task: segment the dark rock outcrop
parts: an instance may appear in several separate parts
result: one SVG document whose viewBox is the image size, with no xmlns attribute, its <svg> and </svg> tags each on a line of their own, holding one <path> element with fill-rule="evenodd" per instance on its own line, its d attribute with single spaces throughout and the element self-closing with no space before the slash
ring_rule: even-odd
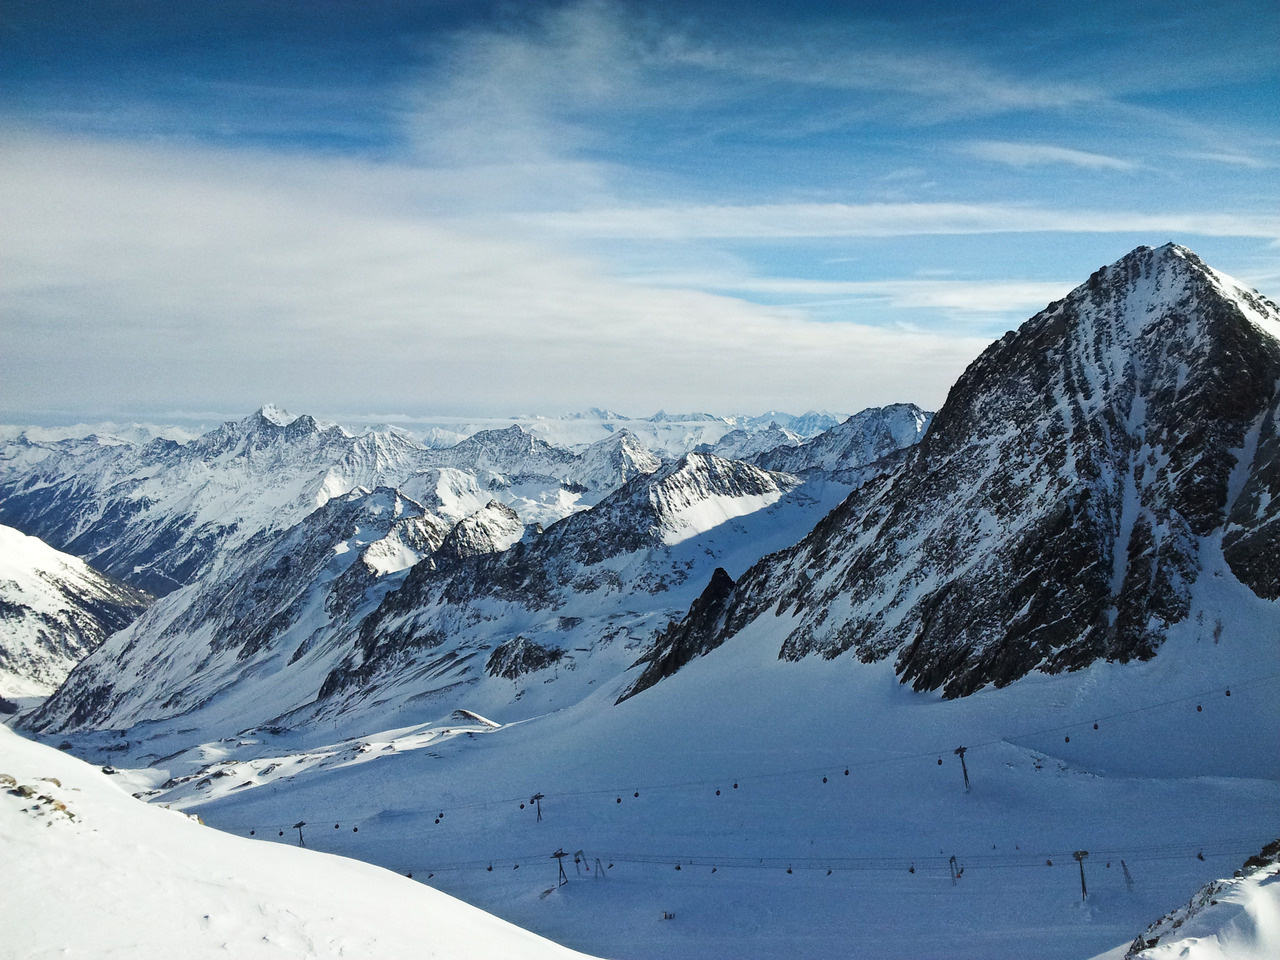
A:
<svg viewBox="0 0 1280 960">
<path fill-rule="evenodd" d="M 717 567 L 707 586 L 681 621 L 672 623 L 658 637 L 649 652 L 636 662 L 635 666 L 646 665 L 642 673 L 618 699 L 620 703 L 672 675 L 681 667 L 697 657 L 711 651 L 706 641 L 722 626 L 727 602 L 733 591 L 734 581 L 723 568 Z"/>
</svg>

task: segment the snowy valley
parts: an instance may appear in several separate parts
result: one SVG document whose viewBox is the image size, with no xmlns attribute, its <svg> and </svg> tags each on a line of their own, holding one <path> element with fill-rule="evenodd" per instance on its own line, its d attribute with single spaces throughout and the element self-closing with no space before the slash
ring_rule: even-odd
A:
<svg viewBox="0 0 1280 960">
<path fill-rule="evenodd" d="M 424 884 L 582 953 L 634 960 L 761 957 L 1036 957 L 1081 960 L 1117 946 L 1277 837 L 1280 817 L 1280 310 L 1173 244 L 1134 250 L 994 344 L 965 371 L 936 415 L 904 403 L 852 415 L 626 418 L 598 409 L 569 419 L 356 432 L 270 407 L 194 438 L 4 432 L 0 447 L 0 513 L 7 565 L 61 550 L 102 570 L 129 614 L 60 656 L 80 661 L 54 693 L 13 720 L 19 731 L 106 769 L 127 792 L 236 835 L 258 885 L 279 869 L 317 898 L 346 875 L 278 847 L 298 844 L 387 868 L 350 865 L 369 911 L 440 911 L 448 950 L 464 912 Z M 0 730 L 0 773 L 66 778 L 123 831 L 150 814 L 79 763 Z M 4 822 L 32 864 L 70 859 L 80 821 L 52 825 L 46 850 L 7 796 Z M 284 902 L 267 908 L 265 937 L 382 938 L 393 956 L 416 926 L 369 932 L 275 922 Z M 498 955 L 562 955 L 486 919 Z M 0 653 L 30 659 L 6 615 Z M 201 829 L 170 813 L 163 830 L 197 838 Z M 203 937 L 175 919 L 167 935 Z"/>
</svg>

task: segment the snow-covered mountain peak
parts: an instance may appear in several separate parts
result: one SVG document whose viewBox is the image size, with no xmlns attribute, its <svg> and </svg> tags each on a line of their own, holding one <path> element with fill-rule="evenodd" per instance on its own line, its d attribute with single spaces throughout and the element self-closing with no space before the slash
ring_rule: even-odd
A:
<svg viewBox="0 0 1280 960">
<path fill-rule="evenodd" d="M 651 452 L 637 436 L 628 429 L 624 428 L 611 435 L 594 443 L 586 449 L 566 475 L 566 481 L 587 494 L 587 502 L 594 503 L 607 493 L 638 476 L 652 474 L 660 468 L 661 460 Z"/>
<path fill-rule="evenodd" d="M 797 478 L 767 471 L 740 461 L 729 461 L 711 454 L 694 452 L 657 472 L 646 485 L 648 498 L 660 525 L 662 542 L 673 545 L 715 527 L 729 519 L 747 515 L 774 503 L 800 482 Z"/>
<path fill-rule="evenodd" d="M 526 431 L 517 423 L 504 428 L 479 431 L 450 448 L 431 452 L 432 465 L 457 467 L 478 473 L 489 472 L 502 475 L 536 474 L 551 477 L 561 476 L 564 468 L 575 459 L 574 454 L 566 449 L 555 446 Z"/>
<path fill-rule="evenodd" d="M 832 476 L 846 476 L 862 469 L 889 455 L 908 448 L 919 442 L 927 430 L 933 415 L 912 404 L 894 404 L 880 408 L 870 408 L 852 416 L 815 437 L 802 443 L 778 445 L 752 457 L 750 461 L 765 469 L 803 475 L 813 470 L 821 470 Z"/>
<path fill-rule="evenodd" d="M 631 419 L 611 410 L 595 407 L 591 407 L 583 411 L 578 411 L 561 414 L 557 419 L 568 421 L 583 420 L 616 421 L 623 421 Z"/>
<path fill-rule="evenodd" d="M 296 459 L 299 451 L 316 449 L 350 440 L 350 436 L 337 424 L 323 426 L 308 414 L 294 416 L 268 406 L 238 421 L 228 421 L 184 447 L 189 458 L 264 456 L 288 456 Z"/>
<path fill-rule="evenodd" d="M 1280 316 L 1274 303 L 1232 278 L 1211 268 L 1192 251 L 1178 244 L 1171 243 L 1155 248 L 1140 246 L 1112 265 L 1101 268 L 1082 285 L 1071 292 L 1063 303 L 1090 304 L 1094 313 L 1113 321 L 1125 321 L 1114 331 L 1130 339 L 1143 336 L 1158 327 L 1165 336 L 1170 332 L 1162 320 L 1172 315 L 1194 324 L 1201 318 L 1195 309 L 1203 299 L 1218 297 L 1233 303 L 1249 320 L 1272 336 L 1280 338 Z"/>
<path fill-rule="evenodd" d="M 403 516 L 421 516 L 425 510 L 421 504 L 406 496 L 397 488 L 386 486 L 379 486 L 372 490 L 358 486 L 345 495 L 346 502 L 357 503 L 361 506 L 361 514 L 368 517 L 389 517 L 398 519 Z"/>
<path fill-rule="evenodd" d="M 461 559 L 504 551 L 522 538 L 525 532 L 525 527 L 517 513 L 507 505 L 493 499 L 482 509 L 458 522 L 445 538 L 437 552 L 443 557 Z"/>
<path fill-rule="evenodd" d="M 704 413 L 671 413 L 664 410 L 660 410 L 648 419 L 656 423 L 666 423 L 670 422 L 683 423 L 706 422 L 714 421 L 718 419 L 712 415 Z"/>
<path fill-rule="evenodd" d="M 741 428 L 730 431 L 713 444 L 701 444 L 696 448 L 697 452 L 714 454 L 725 459 L 750 459 L 781 447 L 796 447 L 804 441 L 801 436 L 771 420 L 767 426 L 753 432 Z"/>
<path fill-rule="evenodd" d="M 263 405 L 253 416 L 257 419 L 267 424 L 282 427 L 288 426 L 298 418 L 287 411 L 271 403 Z"/>
<path fill-rule="evenodd" d="M 792 550 L 767 558 L 742 578 L 714 612 L 667 638 L 674 649 L 702 651 L 734 635 L 770 609 L 786 617 L 780 654 L 790 659 L 852 651 L 863 661 L 895 655 L 899 675 L 920 690 L 942 688 L 949 697 L 968 695 L 989 682 L 1003 686 L 1038 668 L 1050 672 L 1081 667 L 1099 659 L 1149 659 L 1192 608 L 1192 586 L 1218 550 L 1234 574 L 1259 597 L 1274 597 L 1280 577 L 1274 546 L 1280 523 L 1280 396 L 1280 349 L 1189 250 L 1138 248 L 992 345 L 961 375 L 919 445 L 909 451 L 900 470 L 857 491 Z"/>
</svg>

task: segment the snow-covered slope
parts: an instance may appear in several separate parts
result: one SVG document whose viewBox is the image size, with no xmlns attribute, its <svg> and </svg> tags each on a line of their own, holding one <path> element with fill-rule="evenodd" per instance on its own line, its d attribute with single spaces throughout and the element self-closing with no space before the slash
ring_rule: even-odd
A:
<svg viewBox="0 0 1280 960">
<path fill-rule="evenodd" d="M 38 539 L 0 525 L 0 696 L 16 697 L 43 696 L 53 692 L 76 663 L 98 646 L 108 634 L 129 624 L 151 603 L 152 597 L 101 574 L 77 558 L 58 552 Z"/>
<path fill-rule="evenodd" d="M 627 677 L 599 677 L 585 698 L 554 700 L 565 685 L 591 680 L 592 658 L 570 645 L 558 662 L 527 673 L 538 651 L 506 648 L 511 671 L 403 703 L 383 727 L 375 710 L 336 715 L 330 723 L 226 731 L 201 724 L 208 712 L 123 731 L 62 735 L 82 754 L 127 770 L 129 789 L 191 811 L 223 829 L 267 843 L 296 843 L 295 821 L 307 820 L 307 845 L 372 861 L 422 880 L 574 948 L 626 960 L 811 960 L 844 956 L 897 960 L 1080 960 L 1123 941 L 1209 880 L 1230 872 L 1271 838 L 1280 816 L 1280 703 L 1276 636 L 1264 630 L 1267 605 L 1218 566 L 1194 586 L 1192 617 L 1174 626 L 1159 656 L 1149 662 L 1096 663 L 1078 672 L 1028 676 L 1011 686 L 948 701 L 901 686 L 889 661 L 780 661 L 774 624 L 764 620 L 643 694 L 613 706 Z M 539 899 L 557 875 L 548 854 L 564 849 L 569 882 L 555 898 Z M 1087 849 L 1088 902 L 1082 903 L 1074 850 Z M 1227 609 L 1218 643 L 1200 611 Z M 955 748 L 966 744 L 967 791 Z M 376 694 L 395 698 L 394 673 Z M 499 653 L 496 646 L 475 656 L 482 667 Z M 494 723 L 454 713 L 460 703 Z M 952 883 L 950 856 L 965 872 Z"/>
<path fill-rule="evenodd" d="M 309 850 L 256 843 L 203 826 L 184 815 L 138 803 L 102 773 L 80 761 L 22 738 L 0 725 L 0 841 L 6 856 L 0 875 L 0 956 L 12 959 L 63 956 L 153 958 L 256 957 L 467 958 L 573 958 L 582 956 L 412 880 L 364 863 Z"/>
<path fill-rule="evenodd" d="M 1280 955 L 1280 839 L 1248 859 L 1232 878 L 1215 880 L 1202 887 L 1184 906 L 1174 910 L 1152 924 L 1126 948 L 1122 946 L 1093 960 L 1161 960 L 1165 958 L 1186 958 L 1190 960 L 1271 960 Z"/>
<path fill-rule="evenodd" d="M 966 696 L 988 683 L 1007 684 L 1031 671 L 1077 669 L 1099 658 L 1122 661 L 1154 657 L 1172 625 L 1189 617 L 1192 587 L 1219 555 L 1256 596 L 1276 596 L 1276 487 L 1280 470 L 1276 438 L 1280 343 L 1270 332 L 1280 318 L 1275 305 L 1224 280 L 1181 246 L 1135 250 L 988 348 L 964 373 L 901 469 L 861 488 L 793 549 L 766 559 L 681 630 L 669 632 L 653 657 L 669 665 L 724 642 L 761 617 L 774 625 L 783 658 L 853 653 L 863 662 L 895 656 L 897 671 L 913 688 Z M 1280 636 L 1280 608 L 1266 626 Z M 1215 620 L 1227 611 L 1204 611 Z"/>
<path fill-rule="evenodd" d="M 701 454 L 690 454 L 679 462 L 636 477 L 596 505 L 523 539 L 510 550 L 450 551 L 448 543 L 422 563 L 359 626 L 357 643 L 319 688 L 318 716 L 341 716 L 425 699 L 449 702 L 466 692 L 467 704 L 484 711 L 521 701 L 521 713 L 574 702 L 627 669 L 648 637 L 694 598 L 699 580 L 719 562 L 741 569 L 770 548 L 780 546 L 821 515 L 847 488 L 820 483 L 800 492 L 797 479 Z"/>
<path fill-rule="evenodd" d="M 569 481 L 588 495 L 590 503 L 598 502 L 603 496 L 636 477 L 653 473 L 661 467 L 661 460 L 647 449 L 630 430 L 623 429 L 610 436 L 593 444 L 585 450 L 568 474 Z"/>
</svg>

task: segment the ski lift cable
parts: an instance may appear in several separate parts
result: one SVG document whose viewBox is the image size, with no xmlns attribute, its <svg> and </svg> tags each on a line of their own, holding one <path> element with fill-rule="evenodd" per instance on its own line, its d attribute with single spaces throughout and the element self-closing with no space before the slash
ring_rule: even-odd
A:
<svg viewBox="0 0 1280 960">
<path fill-rule="evenodd" d="M 626 788 L 610 787 L 543 793 L 542 800 L 558 800 L 595 797 L 625 793 L 639 793 L 714 787 L 730 783 L 758 783 L 820 775 L 835 769 L 861 769 L 934 757 L 952 750 L 951 744 L 944 747 L 891 756 L 843 762 L 835 761 L 815 766 L 739 776 L 727 776 L 645 784 L 628 784 Z M 1096 723 L 1124 718 L 1151 711 L 1202 700 L 1224 689 L 1244 689 L 1280 679 L 1280 671 L 1274 673 L 1220 685 L 1179 697 L 1031 731 L 1002 735 L 967 745 L 965 749 L 974 750 L 1079 728 L 1087 728 Z M 314 820 L 345 820 L 359 826 L 374 820 L 423 815 L 423 809 L 383 810 L 362 816 L 354 816 L 350 810 L 313 812 L 309 814 Z M 436 806 L 443 811 L 477 810 L 530 802 L 530 794 L 522 794 L 494 799 L 477 799 Z M 263 829 L 293 828 L 291 822 L 271 823 L 258 821 L 253 827 Z"/>
<path fill-rule="evenodd" d="M 895 870 L 915 866 L 918 872 L 928 869 L 947 871 L 949 859 L 940 854 L 910 856 L 884 855 L 871 857 L 755 856 L 727 856 L 645 853 L 614 853 L 596 851 L 592 854 L 607 862 L 663 867 L 674 864 L 690 867 L 779 871 L 784 869 L 856 872 Z M 1193 858 L 1200 852 L 1213 856 L 1236 856 L 1256 850 L 1269 841 L 1269 836 L 1208 841 L 1202 844 L 1131 846 L 1120 849 L 1094 849 L 1091 854 L 1098 859 L 1119 862 L 1122 858 L 1131 863 L 1160 862 Z M 1047 861 L 1071 862 L 1072 853 L 1065 849 L 1058 851 L 1025 852 L 1012 856 L 995 856 L 985 853 L 953 855 L 967 869 L 1042 869 Z M 431 864 L 411 869 L 437 872 L 478 869 L 538 862 L 545 854 L 541 852 L 518 856 L 510 855 Z"/>
</svg>

